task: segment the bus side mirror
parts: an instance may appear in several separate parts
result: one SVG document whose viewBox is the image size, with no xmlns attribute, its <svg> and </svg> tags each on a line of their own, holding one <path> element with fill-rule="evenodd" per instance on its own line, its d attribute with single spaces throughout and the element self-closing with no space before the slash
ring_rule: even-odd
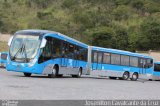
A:
<svg viewBox="0 0 160 106">
<path fill-rule="evenodd" d="M 10 46 L 13 39 L 13 35 L 9 40 L 8 42 L 8 46 Z"/>
<path fill-rule="evenodd" d="M 44 38 L 43 38 L 41 43 L 40 48 L 44 48 L 47 42 L 48 41 Z"/>
</svg>

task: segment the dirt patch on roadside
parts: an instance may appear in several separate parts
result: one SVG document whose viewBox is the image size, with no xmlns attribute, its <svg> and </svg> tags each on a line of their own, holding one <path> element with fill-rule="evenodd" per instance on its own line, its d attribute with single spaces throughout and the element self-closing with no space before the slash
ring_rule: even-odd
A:
<svg viewBox="0 0 160 106">
<path fill-rule="evenodd" d="M 0 41 L 4 42 L 8 42 L 9 38 L 10 38 L 10 34 L 1 34 L 0 32 Z"/>
</svg>

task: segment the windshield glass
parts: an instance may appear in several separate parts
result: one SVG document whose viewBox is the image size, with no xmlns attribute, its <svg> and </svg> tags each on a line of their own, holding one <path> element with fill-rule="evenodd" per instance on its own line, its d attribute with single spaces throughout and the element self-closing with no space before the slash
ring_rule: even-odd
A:
<svg viewBox="0 0 160 106">
<path fill-rule="evenodd" d="M 27 35 L 16 35 L 13 40 L 10 48 L 10 54 L 12 58 L 17 59 L 33 59 L 36 55 L 37 54 L 40 43 L 39 36 Z"/>
</svg>

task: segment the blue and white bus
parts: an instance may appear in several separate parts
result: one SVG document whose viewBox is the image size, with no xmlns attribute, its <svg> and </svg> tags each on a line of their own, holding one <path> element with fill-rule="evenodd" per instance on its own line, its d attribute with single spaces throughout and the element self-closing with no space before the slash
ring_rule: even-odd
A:
<svg viewBox="0 0 160 106">
<path fill-rule="evenodd" d="M 160 80 L 160 62 L 154 62 L 154 70 L 153 71 L 151 80 Z"/>
<path fill-rule="evenodd" d="M 7 60 L 8 52 L 0 52 L 0 67 L 5 68 L 6 66 Z"/>
<path fill-rule="evenodd" d="M 72 77 L 79 77 L 83 74 L 87 73 L 86 67 L 87 63 L 87 57 L 88 47 L 87 45 L 69 37 L 57 32 L 44 30 L 22 30 L 17 32 L 16 32 L 13 37 L 11 37 L 8 43 L 9 47 L 9 51 L 6 70 L 10 71 L 21 72 L 26 76 L 31 76 L 31 74 L 42 74 L 47 75 L 50 77 L 60 76 L 65 75 L 72 75 Z"/>
<path fill-rule="evenodd" d="M 116 79 L 117 78 L 126 80 L 130 78 L 132 80 L 136 80 L 139 78 L 152 79 L 152 75 L 154 67 L 153 63 L 153 59 L 152 57 L 136 53 L 134 53 L 126 51 L 119 50 L 106 48 L 91 46 L 89 48 L 88 57 L 89 55 L 91 56 L 88 60 L 88 69 L 90 66 L 90 72 L 89 70 L 90 75 L 107 76 L 112 79 Z"/>
</svg>

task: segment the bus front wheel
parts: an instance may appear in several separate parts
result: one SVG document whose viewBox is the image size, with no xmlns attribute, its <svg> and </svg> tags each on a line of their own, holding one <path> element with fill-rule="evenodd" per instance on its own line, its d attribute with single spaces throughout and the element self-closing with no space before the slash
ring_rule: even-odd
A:
<svg viewBox="0 0 160 106">
<path fill-rule="evenodd" d="M 73 78 L 80 78 L 82 74 L 82 67 L 81 69 L 80 67 L 77 75 L 72 75 Z"/>
<path fill-rule="evenodd" d="M 53 69 L 51 74 L 48 74 L 48 77 L 51 78 L 55 78 L 58 74 L 58 67 L 56 65 Z"/>
<path fill-rule="evenodd" d="M 31 73 L 24 73 L 25 78 L 26 77 L 30 77 L 31 75 Z"/>
</svg>

